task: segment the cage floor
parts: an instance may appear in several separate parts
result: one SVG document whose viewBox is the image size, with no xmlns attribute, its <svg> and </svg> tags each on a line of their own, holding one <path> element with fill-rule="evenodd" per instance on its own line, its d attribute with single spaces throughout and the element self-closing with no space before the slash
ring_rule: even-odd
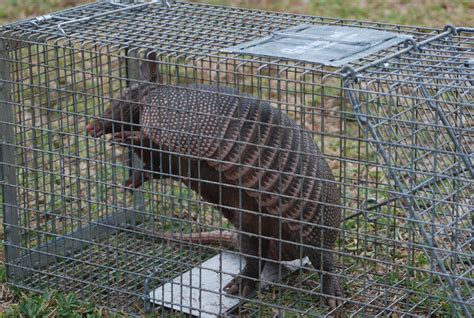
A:
<svg viewBox="0 0 474 318">
<path fill-rule="evenodd" d="M 16 286 L 40 291 L 49 290 L 60 290 L 66 292 L 75 292 L 79 298 L 116 311 L 132 315 L 140 315 L 145 313 L 145 280 L 153 274 L 149 288 L 155 288 L 200 264 L 217 252 L 214 250 L 201 247 L 179 246 L 149 239 L 136 233 L 123 231 L 109 237 L 109 239 L 85 249 L 68 258 L 59 259 L 44 270 L 31 270 L 28 275 L 11 283 Z M 405 286 L 410 278 L 406 277 L 388 286 L 385 276 L 374 274 L 372 269 L 355 264 L 342 269 L 338 267 L 338 272 L 344 279 L 344 287 L 347 299 L 342 308 L 337 308 L 347 316 L 418 316 L 433 313 L 446 314 L 445 303 L 433 301 L 430 297 L 408 292 Z M 234 312 L 242 317 L 257 317 L 281 315 L 285 317 L 294 315 L 317 316 L 332 313 L 324 303 L 319 303 L 320 284 L 319 275 L 312 270 L 300 269 L 260 293 L 252 300 L 241 304 Z M 165 309 L 155 308 L 157 312 Z M 167 316 L 174 315 L 167 311 Z"/>
</svg>

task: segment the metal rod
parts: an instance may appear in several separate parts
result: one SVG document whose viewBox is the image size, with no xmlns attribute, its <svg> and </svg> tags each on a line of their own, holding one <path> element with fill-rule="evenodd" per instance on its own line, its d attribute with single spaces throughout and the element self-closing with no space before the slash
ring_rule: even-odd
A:
<svg viewBox="0 0 474 318">
<path fill-rule="evenodd" d="M 344 78 L 351 78 L 354 80 L 356 80 L 353 76 L 358 74 L 368 69 L 398 57 L 415 49 L 422 49 L 422 45 L 423 46 L 439 39 L 455 33 L 456 29 L 452 27 L 448 27 L 450 28 L 445 28 L 445 31 L 435 36 L 429 38 L 425 40 L 418 43 L 412 42 L 416 44 L 415 46 L 408 47 L 397 52 L 386 56 L 375 61 L 371 63 L 366 64 L 363 66 L 355 69 L 350 66 L 345 66 L 341 72 Z"/>
<path fill-rule="evenodd" d="M 411 201 L 411 193 L 407 193 L 404 187 L 398 177 L 392 164 L 390 164 L 390 160 L 386 152 L 381 145 L 377 143 L 376 146 L 377 151 L 386 163 L 390 178 L 394 181 L 396 187 L 400 191 L 401 196 L 400 200 L 409 214 L 412 223 L 416 224 L 424 239 L 427 244 L 428 245 L 422 248 L 427 252 L 430 252 L 440 270 L 446 275 L 448 272 L 437 252 L 434 248 L 434 244 L 417 214 L 412 204 L 408 203 Z M 447 275 L 445 277 L 455 297 L 459 303 L 466 317 L 472 317 L 470 311 L 464 302 L 456 286 L 456 284 L 451 277 Z M 366 125 L 375 140 L 381 140 L 377 132 L 370 122 Z"/>
<path fill-rule="evenodd" d="M 149 3 L 145 3 L 134 5 L 129 6 L 114 10 L 108 11 L 88 17 L 83 18 L 64 22 L 58 24 L 57 27 L 62 34 L 66 34 L 66 33 L 63 28 L 64 26 L 80 22 L 85 22 L 101 17 L 126 11 L 138 9 L 146 7 L 155 2 L 147 2 Z"/>
<path fill-rule="evenodd" d="M 367 215 L 343 222 L 334 256 L 340 260 L 336 275 L 345 281 L 344 311 L 349 315 L 461 315 L 469 304 L 471 277 L 467 276 L 473 260 L 471 176 L 445 128 L 449 128 L 467 153 L 469 131 L 472 34 L 451 26 L 443 30 L 273 13 L 178 1 L 171 11 L 160 4 L 133 12 L 117 13 L 93 20 L 89 17 L 119 8 L 130 9 L 123 4 L 95 3 L 37 19 L 36 28 L 29 21 L 0 28 L 1 37 L 9 40 L 8 54 L 2 54 L 0 64 L 8 63 L 11 80 L 0 79 L 1 133 L 6 126 L 14 135 L 1 141 L 0 153 L 4 183 L 0 187 L 15 214 L 6 214 L 5 247 L 20 254 L 12 257 L 7 250 L 7 266 L 26 272 L 18 281 L 8 272 L 10 283 L 31 290 L 57 289 L 72 291 L 103 306 L 132 315 L 150 309 L 150 289 L 191 268 L 204 269 L 202 262 L 221 248 L 207 247 L 205 242 L 168 245 L 152 232 L 175 233 L 180 237 L 201 230 L 230 230 L 242 237 L 247 234 L 238 225 L 233 228 L 223 215 L 230 208 L 241 221 L 245 215 L 259 217 L 257 240 L 267 240 L 266 225 L 279 224 L 271 239 L 282 246 L 293 243 L 283 236 L 284 226 L 294 226 L 294 234 L 314 225 L 314 221 L 292 219 L 281 213 L 265 214 L 245 208 L 250 203 L 245 182 L 259 182 L 252 191 L 260 198 L 273 194 L 265 185 L 289 189 L 275 193 L 281 204 L 294 202 L 318 206 L 326 197 L 323 185 L 314 187 L 315 199 L 303 200 L 308 185 L 319 183 L 323 176 L 306 177 L 314 159 L 308 150 L 314 139 L 335 178 L 326 184 L 340 188 L 343 202 L 324 205 L 338 208 L 342 215 L 360 211 Z M 257 125 L 249 133 L 257 138 L 245 141 L 246 126 L 268 118 L 263 111 L 234 131 L 241 142 L 219 150 L 242 155 L 230 169 L 245 176 L 228 184 L 221 170 L 218 178 L 206 184 L 205 164 L 229 165 L 225 156 L 208 161 L 206 155 L 186 152 L 185 137 L 202 138 L 207 132 L 194 129 L 190 122 L 182 121 L 184 130 L 157 124 L 164 134 L 178 132 L 184 150 L 173 150 L 169 157 L 161 156 L 150 164 L 145 151 L 150 149 L 141 136 L 130 145 L 91 134 L 89 125 L 101 119 L 111 105 L 166 106 L 173 94 L 159 97 L 159 103 L 128 89 L 133 83 L 165 90 L 185 92 L 179 100 L 186 103 L 206 86 L 237 90 L 218 94 L 214 98 L 244 101 L 241 93 L 248 93 L 252 102 L 267 103 L 296 122 L 279 135 L 276 129 L 282 126 L 282 115 L 274 116 L 267 128 Z M 359 59 L 352 67 L 340 68 L 279 58 L 221 53 L 219 49 L 307 24 L 345 27 L 387 31 L 413 39 L 401 44 Z M 262 297 L 249 300 L 251 304 L 239 307 L 252 316 L 277 311 L 283 315 L 322 316 L 332 313 L 324 306 L 314 305 L 313 297 L 325 291 L 318 286 L 319 267 L 273 284 L 273 296 L 262 290 Z M 143 61 L 155 65 L 162 76 L 158 83 L 140 75 L 139 66 Z M 154 179 L 133 191 L 133 198 L 127 190 L 131 172 L 136 177 L 145 174 Z M 355 70 L 398 50 L 409 52 L 360 73 Z M 126 119 L 115 118 L 112 131 L 150 127 L 136 122 L 129 129 Z M 185 175 L 195 161 L 204 163 L 181 183 L 172 180 L 180 171 Z M 207 102 L 190 112 L 189 118 L 200 118 L 209 106 Z M 270 131 L 268 138 L 275 141 L 261 149 L 254 143 Z M 310 134 L 307 145 L 296 149 L 299 134 Z M 420 48 L 418 44 L 442 33 L 448 35 Z M 300 254 L 311 247 L 302 240 L 294 244 Z M 88 21 L 60 27 L 68 36 L 58 31 L 58 22 Z M 197 317 L 206 311 L 201 302 L 194 302 Z M 434 107 L 438 107 L 452 126 L 443 124 Z M 224 201 L 230 196 L 243 204 L 231 207 Z M 227 130 L 221 142 L 231 142 L 234 130 Z M 264 168 L 262 154 L 276 165 Z M 3 107 L 14 113 L 9 120 L 3 118 Z M 205 192 L 211 188 L 215 201 L 208 202 Z M 147 275 L 159 269 L 154 281 Z M 223 267 L 215 270 L 216 277 L 227 269 Z M 418 88 L 420 80 L 430 95 Z M 268 179 L 273 172 L 281 173 L 280 177 Z M 11 237 L 12 231 L 20 234 L 20 240 Z M 214 294 L 226 297 L 219 287 Z M 180 281 L 174 291 L 186 287 Z M 145 159 L 143 167 L 135 154 Z M 304 183 L 289 182 L 289 176 Z M 18 195 L 16 204 L 9 193 Z M 246 254 L 238 245 L 236 253 Z M 321 224 L 321 232 L 331 228 Z M 353 40 L 368 40 L 360 35 Z M 285 151 L 284 144 L 295 146 Z M 292 172 L 280 172 L 287 166 Z"/>
<path fill-rule="evenodd" d="M 108 238 L 112 235 L 120 230 L 125 230 L 129 224 L 133 221 L 132 217 L 135 212 L 128 209 L 119 209 L 111 215 L 90 222 L 89 225 L 84 226 L 73 232 L 63 234 L 43 245 L 33 249 L 18 259 L 18 265 L 24 268 L 30 268 L 38 270 L 44 268 L 49 265 L 58 262 L 58 258 L 65 257 L 71 257 L 76 253 L 91 246 L 91 243 L 98 243 Z M 22 276 L 30 274 L 33 272 L 24 272 Z"/>
<path fill-rule="evenodd" d="M 132 49 L 130 50 L 126 50 L 126 56 L 129 57 L 125 59 L 126 67 L 126 72 L 128 80 L 127 83 L 127 87 L 130 87 L 134 81 L 143 80 L 140 71 L 140 65 L 139 61 L 140 57 L 142 58 L 140 50 L 136 49 Z M 141 207 L 141 209 L 134 209 L 133 211 L 129 211 L 133 214 L 129 217 L 132 226 L 136 226 L 144 222 L 144 213 L 143 215 L 145 204 L 144 193 L 141 191 L 133 191 L 133 204 L 137 207 Z M 134 152 L 132 148 L 128 149 L 128 154 L 130 162 L 129 176 L 132 176 L 134 170 L 143 170 L 144 165 L 140 157 L 136 154 Z M 141 214 L 136 212 L 141 210 Z"/>
<path fill-rule="evenodd" d="M 11 74 L 10 73 L 9 52 L 6 47 L 6 41 L 0 39 L 0 113 L 1 111 L 0 138 L 2 141 L 0 144 L 1 150 L 0 167 L 2 178 L 2 195 L 3 215 L 5 227 L 5 241 L 4 239 L 7 274 L 9 280 L 15 280 L 22 276 L 22 270 L 16 266 L 20 253 L 19 217 L 18 212 L 17 183 L 16 154 L 15 131 L 14 127 L 15 123 L 15 117 L 11 101 L 11 95 L 12 87 L 10 83 Z"/>
<path fill-rule="evenodd" d="M 410 190 L 410 194 L 415 194 L 420 191 L 425 189 L 433 185 L 441 182 L 450 178 L 453 178 L 460 175 L 468 170 L 468 168 L 464 168 L 457 171 L 451 176 L 442 176 L 432 177 Z M 366 212 L 383 207 L 393 202 L 401 199 L 401 196 L 394 196 L 379 202 L 376 199 L 374 204 L 366 207 L 363 207 L 362 211 L 357 212 L 348 216 L 343 220 L 348 220 L 361 215 L 366 214 Z"/>
<path fill-rule="evenodd" d="M 450 138 L 453 143 L 458 154 L 461 158 L 469 172 L 472 178 L 474 179 L 474 170 L 470 159 L 470 155 L 464 152 L 462 147 L 451 126 L 443 111 L 438 105 L 438 104 L 434 102 L 433 96 L 430 95 L 426 88 L 424 84 L 420 84 L 420 88 L 423 94 L 426 99 L 426 103 L 436 112 L 443 124 Z"/>
</svg>

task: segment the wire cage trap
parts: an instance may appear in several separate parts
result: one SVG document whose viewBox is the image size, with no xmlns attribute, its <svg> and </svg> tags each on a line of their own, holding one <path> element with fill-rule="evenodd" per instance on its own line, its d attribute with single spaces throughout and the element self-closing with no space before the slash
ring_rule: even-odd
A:
<svg viewBox="0 0 474 318">
<path fill-rule="evenodd" d="M 34 291 L 53 289 L 76 293 L 80 298 L 133 316 L 152 311 L 165 315 L 308 316 L 329 315 L 341 311 L 349 316 L 472 316 L 473 294 L 473 126 L 474 44 L 473 29 L 448 26 L 444 30 L 278 13 L 181 2 L 118 3 L 104 1 L 0 27 L 0 79 L 2 190 L 7 277 L 11 285 Z M 326 215 L 342 214 L 336 247 L 332 251 L 336 275 L 344 287 L 336 306 L 328 306 L 320 296 L 326 296 L 319 277 L 326 269 L 312 265 L 302 252 L 304 241 L 289 248 L 299 253 L 293 262 L 270 262 L 264 254 L 265 228 L 269 230 L 280 254 L 285 241 L 281 235 L 287 215 L 275 211 L 268 221 L 269 209 L 260 202 L 269 190 L 265 175 L 277 175 L 272 194 L 278 208 L 285 203 L 306 207 L 327 205 L 321 196 L 312 202 L 303 194 L 304 182 L 335 185 L 341 198 Z M 222 156 L 191 152 L 192 136 L 206 140 L 202 127 L 229 127 L 233 115 L 213 113 L 211 98 L 252 104 L 257 109 L 273 109 L 274 125 L 261 126 L 256 119 L 234 120 L 241 133 L 253 129 L 250 138 L 238 134 L 231 147 L 239 154 L 233 162 Z M 253 215 L 258 265 L 267 260 L 254 293 L 231 295 L 222 289 L 243 268 L 248 251 L 228 241 L 246 235 L 245 229 L 228 220 L 226 203 L 232 198 L 237 216 Z M 107 137 L 95 135 L 90 125 L 123 103 L 139 108 L 141 122 L 131 125 L 139 139 L 127 145 L 117 137 L 132 118 L 122 109 Z M 146 156 L 152 148 L 155 156 L 163 151 L 144 141 L 153 131 L 174 137 L 182 148 L 170 159 L 160 156 L 161 168 L 154 170 Z M 242 177 L 253 171 L 258 176 L 254 190 L 258 209 L 252 215 L 243 199 L 249 189 Z M 334 180 L 320 173 L 307 177 L 309 163 L 325 162 Z M 202 163 L 213 159 L 216 182 L 206 184 Z M 281 130 L 280 143 L 261 145 L 265 135 L 271 140 L 270 128 Z M 152 111 L 174 103 L 186 106 L 159 117 Z M 285 180 L 294 180 L 302 189 L 285 196 Z M 304 237 L 305 220 L 293 220 L 295 236 Z M 186 130 L 171 131 L 170 125 L 178 112 Z M 151 99 L 150 87 L 178 94 Z M 310 152 L 311 145 L 296 146 L 307 135 L 321 151 Z M 237 176 L 231 183 L 221 167 L 228 164 Z M 274 155 L 272 166 L 263 164 L 265 151 Z M 294 156 L 300 160 L 294 169 L 284 163 Z M 225 149 L 223 136 L 209 144 Z M 321 235 L 333 229 L 320 220 Z M 186 118 L 197 118 L 208 112 L 196 126 Z M 319 237 L 314 248 L 327 249 Z M 209 97 L 206 103 L 199 100 L 203 93 Z M 145 124 L 146 114 L 156 119 Z M 139 185 L 128 189 L 130 179 Z M 134 87 L 139 87 L 136 97 L 131 96 Z M 204 197 L 215 193 L 217 200 Z M 282 120 L 288 116 L 295 125 Z"/>
</svg>

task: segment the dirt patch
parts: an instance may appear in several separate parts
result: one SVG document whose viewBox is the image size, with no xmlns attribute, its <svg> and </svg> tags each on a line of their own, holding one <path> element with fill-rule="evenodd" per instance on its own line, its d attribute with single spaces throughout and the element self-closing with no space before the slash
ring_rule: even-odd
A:
<svg viewBox="0 0 474 318">
<path fill-rule="evenodd" d="M 3 313 L 7 311 L 12 305 L 16 303 L 16 298 L 12 291 L 8 288 L 6 284 L 2 283 L 0 283 L 0 313 Z M 0 267 L 4 266 L 3 262 L 0 262 Z"/>
</svg>

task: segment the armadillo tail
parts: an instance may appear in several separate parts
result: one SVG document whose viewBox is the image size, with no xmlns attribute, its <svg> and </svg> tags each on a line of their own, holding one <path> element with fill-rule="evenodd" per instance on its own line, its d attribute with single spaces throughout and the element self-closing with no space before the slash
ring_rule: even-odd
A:
<svg viewBox="0 0 474 318">
<path fill-rule="evenodd" d="M 238 241 L 238 234 L 230 231 L 218 231 L 220 230 L 211 231 L 197 232 L 189 234 L 179 233 L 161 232 L 153 231 L 141 228 L 135 228 L 134 231 L 142 233 L 152 238 L 168 241 L 173 243 L 188 244 L 198 244 L 222 247 L 227 248 L 233 249 L 237 249 Z"/>
</svg>

